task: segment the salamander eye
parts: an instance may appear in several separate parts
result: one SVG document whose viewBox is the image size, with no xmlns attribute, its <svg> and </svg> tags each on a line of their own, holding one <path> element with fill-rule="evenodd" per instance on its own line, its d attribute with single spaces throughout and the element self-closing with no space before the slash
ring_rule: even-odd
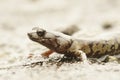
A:
<svg viewBox="0 0 120 80">
<path fill-rule="evenodd" d="M 38 29 L 37 31 L 37 35 L 40 36 L 44 36 L 46 31 L 42 29 Z"/>
</svg>

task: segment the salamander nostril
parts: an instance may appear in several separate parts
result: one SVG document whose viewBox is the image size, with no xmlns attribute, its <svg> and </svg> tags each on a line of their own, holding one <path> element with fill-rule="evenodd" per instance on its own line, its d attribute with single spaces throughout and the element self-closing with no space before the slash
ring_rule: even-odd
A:
<svg viewBox="0 0 120 80">
<path fill-rule="evenodd" d="M 31 34 L 31 33 L 27 33 L 27 34 L 30 38 Z"/>
</svg>

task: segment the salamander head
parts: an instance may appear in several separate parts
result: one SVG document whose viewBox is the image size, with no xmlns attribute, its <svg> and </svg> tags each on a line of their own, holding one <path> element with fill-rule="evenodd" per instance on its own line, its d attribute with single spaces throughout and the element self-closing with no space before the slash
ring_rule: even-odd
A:
<svg viewBox="0 0 120 80">
<path fill-rule="evenodd" d="M 60 35 L 56 33 L 53 32 L 53 33 L 40 28 L 35 28 L 35 30 L 37 31 L 28 33 L 29 38 L 33 41 L 37 42 L 43 45 L 44 46 L 45 46 L 50 49 L 57 52 L 62 53 L 66 52 L 69 47 L 70 49 L 72 42 L 72 40 L 65 37 L 64 36 L 66 35 L 61 34 L 63 35 Z"/>
<path fill-rule="evenodd" d="M 42 41 L 42 39 L 46 33 L 46 31 L 45 30 L 41 28 L 36 27 L 32 29 L 37 31 L 28 33 L 29 38 L 34 41 L 37 42 L 39 42 L 41 39 Z"/>
</svg>

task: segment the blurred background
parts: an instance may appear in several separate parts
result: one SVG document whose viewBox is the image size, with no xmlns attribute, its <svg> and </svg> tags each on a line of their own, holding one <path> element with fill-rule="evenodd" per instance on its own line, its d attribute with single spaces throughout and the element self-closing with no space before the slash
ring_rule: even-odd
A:
<svg viewBox="0 0 120 80">
<path fill-rule="evenodd" d="M 27 33 L 34 27 L 39 27 L 47 29 L 54 30 L 71 26 L 71 25 L 75 25 L 78 26 L 83 33 L 94 34 L 103 33 L 104 29 L 106 29 L 109 31 L 119 31 L 120 21 L 120 15 L 119 17 L 120 11 L 120 1 L 118 0 L 0 0 L 0 63 L 2 64 L 9 61 L 16 61 L 16 57 L 18 57 L 22 55 L 23 57 L 25 54 L 29 54 L 32 50 L 34 54 L 35 53 L 34 50 L 36 50 L 36 45 L 33 49 L 33 45 L 29 46 L 30 44 L 34 44 L 29 40 L 27 36 Z"/>
<path fill-rule="evenodd" d="M 33 54 L 43 52 L 41 51 L 45 49 L 43 48 L 38 44 L 34 43 L 28 39 L 27 33 L 34 27 L 39 27 L 51 30 L 56 30 L 56 29 L 68 27 L 72 25 L 75 25 L 79 27 L 81 31 L 83 31 L 86 35 L 86 33 L 91 34 L 96 34 L 102 33 L 108 31 L 119 31 L 120 29 L 120 0 L 0 0 L 0 65 L 12 64 L 18 62 L 22 61 L 28 54 L 33 53 Z"/>
</svg>

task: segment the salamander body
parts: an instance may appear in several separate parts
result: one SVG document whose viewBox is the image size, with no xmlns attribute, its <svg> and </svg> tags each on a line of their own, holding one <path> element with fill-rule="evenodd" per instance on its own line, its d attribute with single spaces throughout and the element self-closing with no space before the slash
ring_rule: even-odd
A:
<svg viewBox="0 0 120 80">
<path fill-rule="evenodd" d="M 97 58 L 107 54 L 108 55 L 115 55 L 120 53 L 120 33 L 114 32 L 116 33 L 109 33 L 100 35 L 96 37 L 83 39 L 78 38 L 76 39 L 70 36 L 63 34 L 62 33 L 53 31 L 54 32 L 50 32 L 41 28 L 38 28 L 34 31 L 36 32 L 32 32 L 28 33 L 28 35 L 31 40 L 41 44 L 44 46 L 45 46 L 51 50 L 69 57 L 75 56 L 76 57 L 81 57 L 81 51 L 85 53 L 86 56 L 87 54 L 87 57 L 95 57 Z"/>
</svg>

